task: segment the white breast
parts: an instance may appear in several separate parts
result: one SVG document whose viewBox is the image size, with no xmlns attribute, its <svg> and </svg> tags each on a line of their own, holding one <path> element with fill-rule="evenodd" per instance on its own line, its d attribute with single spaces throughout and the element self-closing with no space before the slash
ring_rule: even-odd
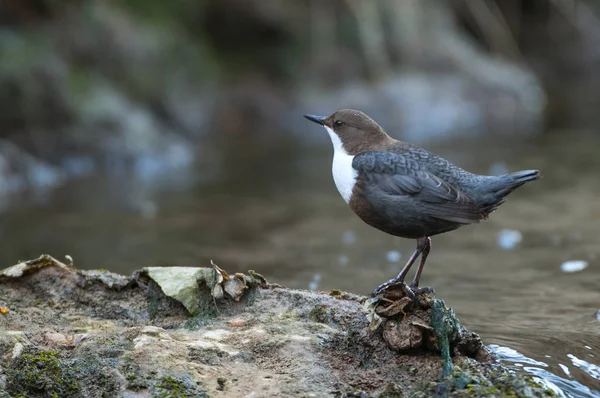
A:
<svg viewBox="0 0 600 398">
<path fill-rule="evenodd" d="M 325 127 L 330 136 L 334 149 L 334 154 L 332 166 L 332 172 L 335 184 L 339 192 L 345 201 L 349 203 L 356 180 L 358 172 L 352 167 L 352 163 L 354 156 L 350 155 L 346 152 L 338 135 L 333 130 L 328 127 Z"/>
</svg>

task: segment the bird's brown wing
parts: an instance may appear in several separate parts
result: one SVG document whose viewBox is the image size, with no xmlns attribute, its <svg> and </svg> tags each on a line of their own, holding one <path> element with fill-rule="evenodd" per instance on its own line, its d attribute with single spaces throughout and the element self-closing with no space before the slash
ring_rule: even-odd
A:
<svg viewBox="0 0 600 398">
<path fill-rule="evenodd" d="M 397 195 L 411 198 L 420 209 L 429 216 L 444 220 L 465 224 L 476 223 L 485 217 L 472 198 L 453 185 L 446 182 L 439 177 L 421 168 L 417 162 L 407 158 L 401 154 L 388 152 L 366 152 L 355 156 L 353 160 L 352 167 L 358 171 L 358 177 L 371 185 L 372 189 L 377 189 L 387 195 Z"/>
</svg>

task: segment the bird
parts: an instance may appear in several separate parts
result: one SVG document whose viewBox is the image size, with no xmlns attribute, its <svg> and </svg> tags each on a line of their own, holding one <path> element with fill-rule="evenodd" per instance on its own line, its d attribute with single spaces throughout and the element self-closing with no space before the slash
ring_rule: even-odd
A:
<svg viewBox="0 0 600 398">
<path fill-rule="evenodd" d="M 434 291 L 429 287 L 419 287 L 420 278 L 431 249 L 431 237 L 454 230 L 462 226 L 477 223 L 484 220 L 503 203 L 508 195 L 523 184 L 540 178 L 539 170 L 527 170 L 496 176 L 474 174 L 429 151 L 409 143 L 394 139 L 386 133 L 382 127 L 366 114 L 358 110 L 341 109 L 328 116 L 302 115 L 307 119 L 324 127 L 332 142 L 334 151 L 332 165 L 333 178 L 338 191 L 354 213 L 367 224 L 379 230 L 397 237 L 416 240 L 416 249 L 396 277 L 380 285 L 371 293 L 374 297 L 393 287 L 400 286 L 405 293 L 412 298 L 424 291 Z M 420 262 L 411 284 L 406 286 L 405 279 L 408 272 L 420 255 Z"/>
</svg>

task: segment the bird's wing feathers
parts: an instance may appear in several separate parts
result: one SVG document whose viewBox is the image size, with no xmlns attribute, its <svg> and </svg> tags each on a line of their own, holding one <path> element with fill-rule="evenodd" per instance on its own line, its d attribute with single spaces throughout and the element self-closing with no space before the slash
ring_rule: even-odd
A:
<svg viewBox="0 0 600 398">
<path fill-rule="evenodd" d="M 365 152 L 354 157 L 352 167 L 359 172 L 359 178 L 374 182 L 385 194 L 412 197 L 418 202 L 424 212 L 429 216 L 445 220 L 466 224 L 479 222 L 484 216 L 471 197 L 427 170 L 423 170 L 417 162 L 398 153 L 384 152 Z"/>
</svg>

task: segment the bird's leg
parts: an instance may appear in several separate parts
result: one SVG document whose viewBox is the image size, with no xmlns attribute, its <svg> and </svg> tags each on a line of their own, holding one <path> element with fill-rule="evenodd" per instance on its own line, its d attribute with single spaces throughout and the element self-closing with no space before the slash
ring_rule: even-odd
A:
<svg viewBox="0 0 600 398">
<path fill-rule="evenodd" d="M 432 288 L 428 287 L 423 288 L 419 290 L 419 280 L 429 253 L 431 248 L 431 239 L 428 237 L 418 238 L 418 245 L 423 243 L 424 247 L 421 254 L 420 263 L 416 273 L 413 280 L 410 285 L 410 288 L 417 291 L 420 290 L 431 292 L 434 292 Z"/>
<path fill-rule="evenodd" d="M 406 264 L 400 272 L 396 277 L 384 283 L 379 286 L 372 292 L 372 296 L 376 296 L 391 286 L 399 284 L 404 284 L 404 280 L 411 267 L 415 261 L 425 248 L 426 244 L 422 238 L 417 239 L 417 247 L 411 256 Z M 402 289 L 412 292 L 406 285 L 406 289 Z M 406 294 L 410 296 L 411 294 Z M 414 293 L 412 295 L 414 298 Z"/>
</svg>

